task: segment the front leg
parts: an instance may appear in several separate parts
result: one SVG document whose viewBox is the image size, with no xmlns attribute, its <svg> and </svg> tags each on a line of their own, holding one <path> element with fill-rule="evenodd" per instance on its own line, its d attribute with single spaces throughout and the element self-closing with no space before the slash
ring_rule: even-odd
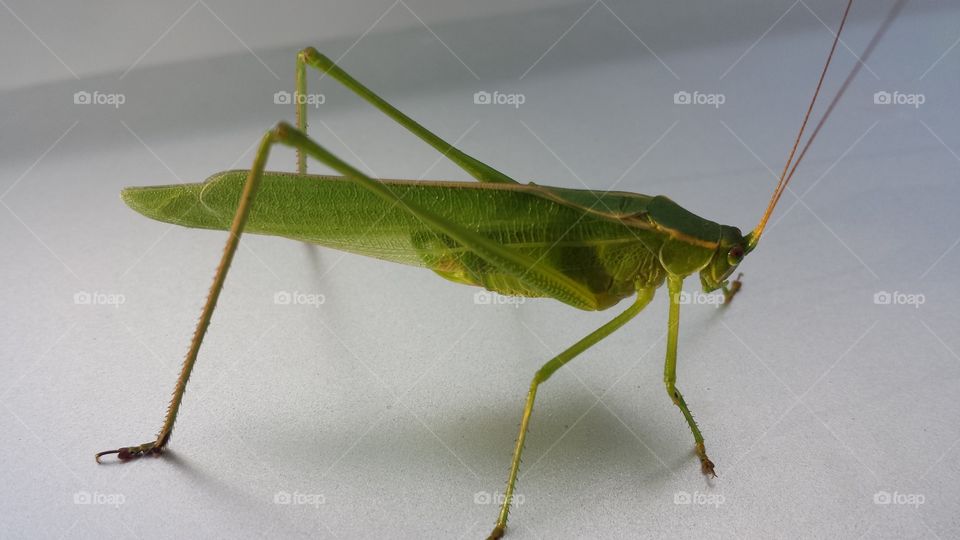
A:
<svg viewBox="0 0 960 540">
<path fill-rule="evenodd" d="M 664 380 L 667 392 L 673 402 L 682 412 L 694 436 L 696 453 L 700 459 L 703 473 L 707 475 L 715 477 L 714 464 L 707 456 L 703 437 L 681 393 L 676 387 L 676 370 L 679 322 L 679 301 L 683 280 L 682 276 L 668 275 L 669 296 L 670 302 L 668 324 L 668 337 L 666 357 L 664 372 Z"/>
<path fill-rule="evenodd" d="M 732 300 L 736 294 L 740 291 L 742 287 L 742 283 L 741 278 L 743 277 L 743 273 L 739 273 L 737 276 L 729 286 L 725 283 L 722 288 L 724 296 L 724 305 L 728 305 Z"/>
</svg>

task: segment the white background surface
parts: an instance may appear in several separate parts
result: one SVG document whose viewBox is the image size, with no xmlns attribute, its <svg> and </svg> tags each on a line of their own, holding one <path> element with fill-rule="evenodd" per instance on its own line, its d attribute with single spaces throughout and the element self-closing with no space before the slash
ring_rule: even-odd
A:
<svg viewBox="0 0 960 540">
<path fill-rule="evenodd" d="M 502 3 L 491 10 L 418 1 L 265 8 L 213 2 L 137 9 L 102 2 L 79 14 L 57 1 L 45 8 L 8 0 L 0 13 L 4 70 L 0 107 L 0 299 L 0 434 L 0 536 L 54 538 L 285 537 L 358 538 L 479 538 L 490 532 L 498 510 L 484 498 L 502 492 L 528 380 L 546 359 L 612 317 L 614 312 L 582 313 L 549 299 L 514 305 L 475 305 L 474 292 L 425 272 L 273 238 L 246 236 L 236 259 L 164 458 L 97 467 L 94 451 L 148 441 L 157 430 L 226 234 L 152 223 L 126 208 L 117 195 L 122 186 L 200 181 L 217 170 L 248 166 L 259 134 L 293 111 L 272 102 L 273 92 L 292 89 L 295 51 L 311 43 L 404 111 L 474 155 L 524 182 L 665 194 L 704 217 L 750 229 L 764 208 L 830 43 L 841 12 L 841 2 L 698 2 L 670 8 L 622 3 Z M 960 344 L 957 340 L 960 125 L 956 104 L 960 71 L 956 6 L 916 1 L 902 10 L 840 103 L 797 175 L 759 249 L 744 262 L 745 289 L 727 310 L 696 304 L 682 309 L 679 384 L 703 429 L 720 478 L 703 478 L 684 421 L 661 388 L 667 301 L 662 293 L 635 321 L 564 368 L 540 389 L 508 537 L 781 538 L 951 538 L 960 532 Z M 327 103 L 313 113 L 312 135 L 349 161 L 383 177 L 463 179 L 467 176 L 354 96 L 314 76 Z M 832 97 L 890 10 L 890 1 L 856 4 L 824 93 Z M 473 104 L 474 91 L 523 93 L 521 108 Z M 722 107 L 674 105 L 678 90 L 724 94 Z M 124 94 L 120 108 L 72 103 L 76 90 Z M 925 96 L 922 107 L 875 105 L 872 94 L 880 90 Z M 322 307 L 274 304 L 281 291 L 324 295 Z M 879 290 L 924 295 L 923 305 L 876 305 Z M 77 292 L 123 295 L 123 305 L 77 305 Z M 277 493 L 310 494 L 320 505 L 274 504 Z M 292 170 L 292 153 L 275 151 L 270 168 Z M 923 504 L 875 504 L 884 491 Z M 75 504 L 81 494 L 122 504 Z M 674 503 L 685 492 L 693 504 Z"/>
</svg>

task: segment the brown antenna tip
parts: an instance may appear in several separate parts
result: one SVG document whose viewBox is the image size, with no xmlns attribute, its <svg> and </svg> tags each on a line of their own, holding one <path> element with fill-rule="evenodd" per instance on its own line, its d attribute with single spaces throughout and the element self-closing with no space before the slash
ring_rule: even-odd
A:
<svg viewBox="0 0 960 540">
<path fill-rule="evenodd" d="M 816 102 L 830 64 L 835 52 L 842 31 L 852 6 L 853 0 L 848 0 L 845 10 L 817 84 L 812 98 L 804 116 L 801 126 L 780 176 L 779 182 L 764 214 L 756 227 L 748 236 L 747 251 L 751 251 L 758 243 L 761 236 L 772 213 L 793 175 L 799 162 L 795 163 L 791 170 L 791 165 Z"/>
</svg>

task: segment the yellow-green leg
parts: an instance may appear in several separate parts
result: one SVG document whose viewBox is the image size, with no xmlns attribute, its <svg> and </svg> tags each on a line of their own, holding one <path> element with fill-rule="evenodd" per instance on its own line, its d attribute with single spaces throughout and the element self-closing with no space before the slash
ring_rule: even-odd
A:
<svg viewBox="0 0 960 540">
<path fill-rule="evenodd" d="M 664 372 L 664 380 L 667 392 L 674 404 L 679 407 L 687 422 L 694 436 L 696 453 L 700 459 L 703 473 L 708 475 L 715 476 L 714 465 L 707 456 L 703 437 L 681 393 L 676 387 L 676 370 L 679 324 L 679 301 L 683 280 L 682 276 L 668 275 L 668 285 L 670 300 L 668 324 L 668 337 L 666 357 Z"/>
<path fill-rule="evenodd" d="M 582 284 L 551 268 L 536 265 L 537 261 L 527 255 L 508 248 L 486 237 L 413 204 L 404 202 L 385 185 L 371 178 L 344 162 L 285 122 L 281 122 L 263 136 L 246 181 L 229 233 L 229 237 L 194 334 L 161 429 L 155 440 L 138 445 L 96 453 L 98 463 L 103 455 L 115 454 L 123 461 L 149 454 L 159 454 L 168 442 L 191 374 L 242 233 L 246 224 L 252 202 L 260 183 L 271 148 L 274 144 L 283 144 L 302 151 L 343 175 L 344 179 L 355 183 L 408 212 L 426 225 L 448 236 L 504 273 L 515 277 L 526 287 L 543 295 L 552 297 L 582 309 L 595 310 L 598 306 L 597 298 Z M 613 330 L 618 324 L 573 353 L 571 357 Z"/>
<path fill-rule="evenodd" d="M 174 390 L 162 427 L 155 440 L 135 446 L 100 452 L 95 455 L 97 462 L 105 455 L 116 454 L 120 460 L 124 461 L 145 455 L 161 453 L 168 442 L 184 395 L 187 383 L 198 356 L 203 339 L 207 330 L 249 214 L 251 203 L 258 188 L 275 134 L 271 132 L 263 137 L 246 182 L 234 217 L 226 244 L 212 284 Z"/>
<path fill-rule="evenodd" d="M 503 502 L 497 522 L 488 540 L 503 538 L 520 465 L 521 457 L 538 386 L 549 378 L 557 370 L 575 357 L 619 328 L 635 316 L 650 302 L 654 294 L 654 288 L 639 289 L 635 301 L 629 308 L 546 363 L 537 371 L 531 382 L 523 412 L 519 433 L 517 438 Z"/>
<path fill-rule="evenodd" d="M 741 290 L 742 286 L 741 278 L 743 277 L 743 273 L 739 273 L 735 279 L 729 285 L 724 284 L 722 289 L 724 296 L 724 304 L 725 306 L 729 304 L 737 293 Z"/>
<path fill-rule="evenodd" d="M 390 104 L 339 67 L 331 60 L 312 47 L 308 47 L 298 52 L 296 68 L 296 92 L 295 96 L 297 124 L 298 131 L 307 134 L 307 104 L 299 96 L 307 94 L 306 67 L 311 67 L 334 79 L 378 109 L 413 134 L 434 148 L 462 169 L 481 182 L 500 183 L 518 183 L 512 178 L 490 166 L 470 156 L 435 134 Z M 298 172 L 303 175 L 306 171 L 306 152 L 298 147 L 297 153 Z"/>
</svg>

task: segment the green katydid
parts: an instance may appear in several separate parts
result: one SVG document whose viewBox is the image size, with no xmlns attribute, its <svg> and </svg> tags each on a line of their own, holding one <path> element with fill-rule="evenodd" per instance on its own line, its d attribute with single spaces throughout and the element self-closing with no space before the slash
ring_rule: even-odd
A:
<svg viewBox="0 0 960 540">
<path fill-rule="evenodd" d="M 311 47 L 297 54 L 295 96 L 297 129 L 282 121 L 263 136 L 251 169 L 219 172 L 203 183 L 126 188 L 121 198 L 136 211 L 154 219 L 190 227 L 229 230 L 229 236 L 160 432 L 150 443 L 97 453 L 96 458 L 115 453 L 123 461 L 149 454 L 159 454 L 168 443 L 188 381 L 242 232 L 280 236 L 395 262 L 428 268 L 454 282 L 482 287 L 506 295 L 552 298 L 582 310 L 604 310 L 633 295 L 635 301 L 624 311 L 544 364 L 533 377 L 524 406 L 501 511 L 490 538 L 503 537 L 536 393 L 557 369 L 631 320 L 653 299 L 654 291 L 666 281 L 670 297 L 664 382 L 670 399 L 680 409 L 691 430 L 703 473 L 714 476 L 714 465 L 706 453 L 704 439 L 676 383 L 676 370 L 681 286 L 685 278 L 698 272 L 704 291 L 722 290 L 728 303 L 741 288 L 740 279 L 729 279 L 746 255 L 755 249 L 774 209 L 801 160 L 795 156 L 852 5 L 848 2 L 811 100 L 773 196 L 757 226 L 745 236 L 738 228 L 700 218 L 663 196 L 557 188 L 519 182 L 462 152 L 399 111 Z M 457 164 L 479 182 L 448 182 L 371 179 L 306 136 L 306 67 L 314 68 L 347 87 Z M 276 143 L 296 148 L 298 173 L 266 172 L 269 151 Z M 342 176 L 307 175 L 307 155 L 328 166 Z"/>
</svg>

